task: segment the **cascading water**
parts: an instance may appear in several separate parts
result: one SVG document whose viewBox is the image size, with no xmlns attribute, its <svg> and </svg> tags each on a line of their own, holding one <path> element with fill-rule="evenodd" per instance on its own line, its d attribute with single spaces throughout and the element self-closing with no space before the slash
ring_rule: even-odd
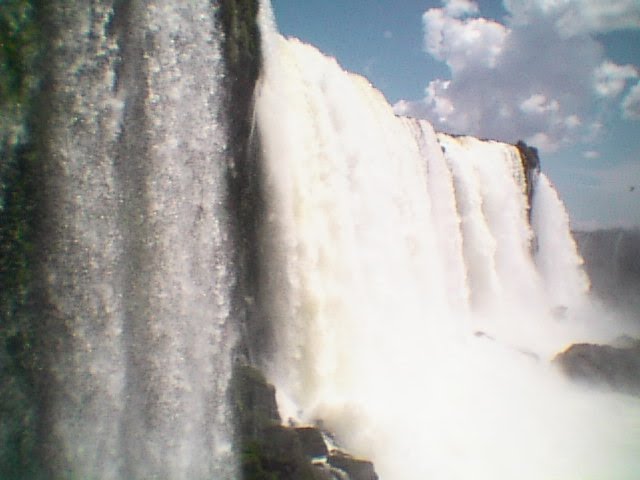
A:
<svg viewBox="0 0 640 480">
<path fill-rule="evenodd" d="M 236 478 L 232 449 L 232 424 L 225 398 L 237 332 L 231 317 L 231 294 L 234 284 L 230 218 L 225 206 L 226 134 L 223 112 L 221 32 L 210 0 L 180 2 L 158 0 L 141 2 L 53 2 L 45 16 L 52 34 L 45 94 L 50 110 L 42 128 L 45 170 L 43 177 L 47 213 L 42 229 L 42 296 L 47 319 L 42 330 L 42 353 L 46 373 L 45 438 L 46 459 L 52 478 L 131 479 L 155 478 L 186 479 Z"/>
<path fill-rule="evenodd" d="M 241 71 L 260 68 L 260 60 L 237 47 L 258 48 L 259 42 L 232 16 L 218 15 L 220 8 L 242 9 L 233 2 L 147 0 L 142 2 L 56 0 L 37 4 L 49 45 L 33 135 L 43 193 L 36 199 L 33 307 L 36 318 L 35 372 L 39 428 L 37 441 L 47 478 L 134 479 L 238 479 L 234 450 L 233 413 L 227 399 L 234 356 L 260 361 L 277 388 L 282 415 L 300 422 L 321 421 L 348 450 L 372 459 L 383 479 L 636 479 L 639 471 L 640 403 L 636 398 L 569 385 L 549 364 L 549 360 L 571 342 L 609 340 L 618 332 L 599 317 L 609 318 L 592 304 L 562 204 L 545 175 L 527 179 L 518 148 L 499 143 L 435 133 L 428 122 L 396 117 L 384 98 L 364 79 L 346 72 L 311 46 L 279 36 L 266 0 L 260 12 L 264 61 L 255 107 L 255 131 L 250 140 L 244 110 L 252 97 L 253 79 L 237 79 Z M 260 141 L 261 165 L 244 159 Z M 236 35 L 239 44 L 222 43 Z"/>
<path fill-rule="evenodd" d="M 267 0 L 260 10 L 265 68 L 257 92 L 256 119 L 262 141 L 268 211 L 261 248 L 267 253 L 262 306 L 274 329 L 272 353 L 266 363 L 267 374 L 277 385 L 282 413 L 302 423 L 320 420 L 348 448 L 373 460 L 382 479 L 532 479 L 636 478 L 639 467 L 640 400 L 571 386 L 550 367 L 549 360 L 572 341 L 609 340 L 614 331 L 598 320 L 587 294 L 588 283 L 569 231 L 567 214 L 545 175 L 537 176 L 529 223 L 529 201 L 520 152 L 511 145 L 435 133 L 427 122 L 396 117 L 384 98 L 362 78 L 342 71 L 335 61 L 295 39 L 286 40 L 277 33 Z"/>
</svg>

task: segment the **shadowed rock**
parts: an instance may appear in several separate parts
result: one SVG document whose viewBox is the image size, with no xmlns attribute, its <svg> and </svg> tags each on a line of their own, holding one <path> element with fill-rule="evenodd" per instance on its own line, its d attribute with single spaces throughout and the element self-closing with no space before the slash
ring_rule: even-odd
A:
<svg viewBox="0 0 640 480">
<path fill-rule="evenodd" d="M 345 453 L 335 450 L 329 453 L 321 430 L 313 427 L 286 427 L 282 425 L 276 402 L 275 389 L 258 369 L 244 365 L 235 365 L 230 394 L 236 422 L 236 441 L 240 451 L 240 461 L 243 480 L 378 480 L 372 462 L 355 458 Z"/>
<path fill-rule="evenodd" d="M 576 380 L 606 386 L 616 391 L 633 395 L 640 396 L 640 341 L 635 340 L 632 345 L 622 348 L 605 345 L 583 344 L 576 344 L 556 356 L 554 361 L 569 378 Z"/>
<path fill-rule="evenodd" d="M 301 427 L 295 429 L 302 446 L 305 455 L 312 458 L 319 457 L 326 457 L 329 453 L 321 432 L 317 428 L 309 427 Z"/>
<path fill-rule="evenodd" d="M 351 480 L 379 480 L 373 465 L 370 461 L 355 458 L 340 451 L 333 450 L 328 457 L 328 463 L 332 466 L 346 472 L 350 479 Z"/>
<path fill-rule="evenodd" d="M 281 421 L 275 397 L 275 388 L 268 383 L 260 371 L 250 366 L 235 366 L 231 389 L 232 401 L 236 417 L 238 421 L 238 434 L 245 442 L 261 438 L 264 430 L 269 427 L 279 425 Z"/>
</svg>

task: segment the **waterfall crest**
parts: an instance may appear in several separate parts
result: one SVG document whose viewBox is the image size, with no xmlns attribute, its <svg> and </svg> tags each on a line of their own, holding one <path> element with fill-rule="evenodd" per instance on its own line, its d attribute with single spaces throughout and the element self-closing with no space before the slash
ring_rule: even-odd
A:
<svg viewBox="0 0 640 480">
<path fill-rule="evenodd" d="M 632 451 L 638 446 L 633 434 L 640 424 L 640 406 L 636 400 L 588 394 L 570 386 L 548 366 L 550 358 L 572 341 L 592 339 L 596 334 L 586 326 L 592 319 L 587 280 L 569 230 L 566 211 L 546 177 L 525 171 L 519 148 L 501 143 L 435 133 L 429 122 L 396 117 L 384 97 L 363 78 L 343 71 L 335 60 L 296 39 L 285 39 L 276 31 L 268 3 L 263 1 L 262 30 L 265 65 L 257 92 L 256 119 L 262 141 L 268 214 L 261 247 L 266 254 L 262 304 L 273 331 L 265 368 L 277 386 L 283 415 L 302 422 L 322 421 L 348 448 L 373 460 L 382 478 L 422 479 L 427 478 L 583 478 L 584 474 L 631 478 L 623 472 L 640 466 Z M 597 412 L 623 406 L 630 417 L 598 416 Z M 526 178 L 536 181 L 531 206 Z"/>
</svg>

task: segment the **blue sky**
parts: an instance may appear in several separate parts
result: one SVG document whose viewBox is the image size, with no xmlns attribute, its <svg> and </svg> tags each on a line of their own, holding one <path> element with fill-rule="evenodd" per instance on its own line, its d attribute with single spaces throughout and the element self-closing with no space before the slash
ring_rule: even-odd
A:
<svg viewBox="0 0 640 480">
<path fill-rule="evenodd" d="M 568 207 L 575 228 L 606 226 L 640 226 L 640 0 L 444 0 L 350 0 L 342 2 L 314 0 L 272 0 L 278 26 L 283 35 L 298 37 L 337 59 L 344 69 L 365 75 L 388 98 L 398 113 L 430 119 L 438 130 L 476 135 L 511 142 L 522 139 L 539 148 L 544 171 L 551 178 Z"/>
</svg>

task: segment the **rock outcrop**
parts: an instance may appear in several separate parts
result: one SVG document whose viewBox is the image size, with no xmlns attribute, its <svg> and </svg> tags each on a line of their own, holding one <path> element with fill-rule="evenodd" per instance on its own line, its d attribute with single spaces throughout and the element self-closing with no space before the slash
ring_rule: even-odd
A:
<svg viewBox="0 0 640 480">
<path fill-rule="evenodd" d="M 303 448 L 304 453 L 307 457 L 314 458 L 318 458 L 327 457 L 328 453 L 328 449 L 321 432 L 319 429 L 312 427 L 300 427 L 295 429 L 296 432 Z"/>
<path fill-rule="evenodd" d="M 347 474 L 351 480 L 377 480 L 378 478 L 373 465 L 370 461 L 355 458 L 343 452 L 334 450 L 330 454 L 327 460 L 330 465 L 347 473 Z"/>
<path fill-rule="evenodd" d="M 590 383 L 606 387 L 619 392 L 640 396 L 640 340 L 627 341 L 625 346 L 617 347 L 608 345 L 578 344 L 573 345 L 555 357 L 554 361 L 568 377 L 577 381 Z"/>
<path fill-rule="evenodd" d="M 314 427 L 287 427 L 282 425 L 275 398 L 275 388 L 267 382 L 263 374 L 258 370 L 249 366 L 236 366 L 231 387 L 231 396 L 237 426 L 236 433 L 243 480 L 378 480 L 373 464 L 369 461 L 356 458 L 342 451 L 334 449 L 329 451 L 322 431 Z"/>
<path fill-rule="evenodd" d="M 538 152 L 536 148 L 527 145 L 524 141 L 520 140 L 515 145 L 518 150 L 519 151 L 526 180 L 526 188 L 529 208 L 528 209 L 529 220 L 531 220 L 531 209 L 534 187 L 536 177 L 540 171 L 540 162 Z"/>
</svg>

